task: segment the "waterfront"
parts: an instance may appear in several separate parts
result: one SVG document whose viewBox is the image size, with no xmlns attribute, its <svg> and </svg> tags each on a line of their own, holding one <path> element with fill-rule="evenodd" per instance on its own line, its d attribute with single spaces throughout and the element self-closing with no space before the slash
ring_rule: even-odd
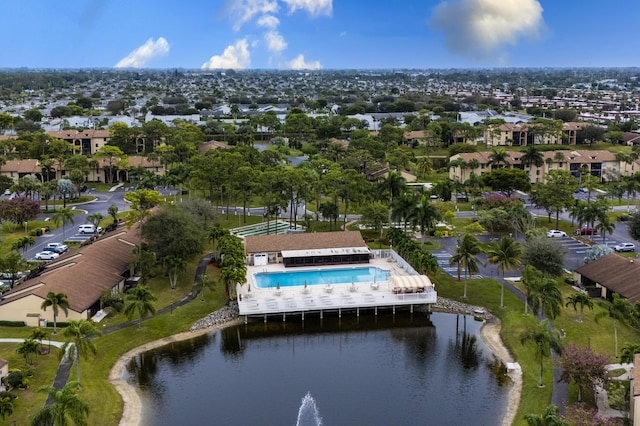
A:
<svg viewBox="0 0 640 426">
<path fill-rule="evenodd" d="M 252 323 L 220 330 L 182 342 L 176 342 L 136 357 L 128 364 L 129 380 L 140 385 L 145 425 L 185 424 L 266 425 L 294 425 L 302 397 L 309 391 L 317 403 L 324 425 L 359 424 L 414 424 L 416 419 L 428 419 L 431 424 L 499 424 L 505 413 L 509 386 L 501 385 L 502 376 L 489 366 L 494 358 L 478 336 L 481 323 L 469 317 L 435 313 L 429 319 L 423 314 L 404 314 L 395 316 L 326 318 L 322 320 L 309 318 L 303 322 Z"/>
</svg>

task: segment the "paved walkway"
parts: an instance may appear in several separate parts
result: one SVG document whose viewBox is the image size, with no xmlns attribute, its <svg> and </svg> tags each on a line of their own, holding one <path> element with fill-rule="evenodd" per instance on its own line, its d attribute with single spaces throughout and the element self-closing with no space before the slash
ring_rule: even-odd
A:
<svg viewBox="0 0 640 426">
<path fill-rule="evenodd" d="M 625 418 L 626 414 L 622 411 L 616 410 L 610 407 L 608 401 L 608 395 L 606 389 L 596 385 L 596 400 L 598 411 L 598 415 L 604 418 L 616 417 L 619 418 Z M 614 380 L 630 380 L 630 370 L 633 366 L 633 363 L 625 364 L 618 363 L 614 364 L 608 364 L 605 368 L 609 371 L 620 369 L 624 369 L 627 371 L 619 376 L 611 379 Z"/>
</svg>

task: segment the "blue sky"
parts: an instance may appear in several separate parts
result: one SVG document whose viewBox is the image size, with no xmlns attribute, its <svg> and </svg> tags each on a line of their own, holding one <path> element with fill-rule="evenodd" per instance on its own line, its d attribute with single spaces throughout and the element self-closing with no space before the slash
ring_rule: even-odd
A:
<svg viewBox="0 0 640 426">
<path fill-rule="evenodd" d="M 0 68 L 138 68 L 335 69 L 461 68 L 494 67 L 582 67 L 639 66 L 640 37 L 636 36 L 640 2 L 629 0 L 400 0 L 187 0 L 180 2 L 169 0 L 4 0 L 3 5 L 3 35 L 0 47 Z"/>
</svg>

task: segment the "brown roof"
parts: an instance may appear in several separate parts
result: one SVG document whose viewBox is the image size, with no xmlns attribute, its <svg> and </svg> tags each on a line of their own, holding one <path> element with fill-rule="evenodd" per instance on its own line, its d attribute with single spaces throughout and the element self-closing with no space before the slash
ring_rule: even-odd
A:
<svg viewBox="0 0 640 426">
<path fill-rule="evenodd" d="M 631 388 L 632 396 L 640 396 L 640 354 L 634 354 L 633 366 L 630 370 L 633 389 Z"/>
<path fill-rule="evenodd" d="M 204 142 L 199 146 L 198 151 L 202 153 L 212 149 L 226 149 L 230 148 L 230 147 L 227 143 L 219 141 L 213 140 L 205 142 Z"/>
<path fill-rule="evenodd" d="M 618 294 L 634 303 L 640 299 L 640 281 L 638 278 L 640 275 L 640 262 L 613 253 L 579 267 L 574 271 L 585 277 Z"/>
<path fill-rule="evenodd" d="M 245 250 L 246 254 L 268 252 L 277 252 L 285 250 L 303 250 L 333 248 L 360 247 L 367 247 L 359 231 L 339 231 L 337 232 L 305 233 L 301 234 L 286 234 L 259 236 L 249 236 L 245 237 Z"/>
<path fill-rule="evenodd" d="M 617 162 L 615 155 L 612 152 L 604 150 L 560 150 L 558 151 L 540 151 L 544 159 L 551 158 L 555 163 L 555 156 L 557 152 L 562 152 L 564 156 L 563 162 L 586 164 L 586 163 Z M 452 156 L 451 159 L 461 158 L 467 163 L 473 159 L 477 159 L 481 165 L 490 163 L 491 151 L 483 151 L 471 153 L 462 153 Z M 510 165 L 521 164 L 520 158 L 525 154 L 523 151 L 507 151 L 507 161 Z"/>
<path fill-rule="evenodd" d="M 41 173 L 42 169 L 37 159 L 26 159 L 24 160 L 7 160 L 6 164 L 2 165 L 2 172 L 5 173 L 11 172 L 22 173 Z"/>
<path fill-rule="evenodd" d="M 67 140 L 71 139 L 104 138 L 109 138 L 110 134 L 109 130 L 100 130 L 88 129 L 83 131 L 73 130 L 66 130 L 52 131 L 46 132 L 51 136 L 55 137 L 59 139 Z"/>
<path fill-rule="evenodd" d="M 127 156 L 128 165 L 131 167 L 144 167 L 146 168 L 161 167 L 162 163 L 158 160 L 150 160 L 146 157 L 142 156 Z"/>
<path fill-rule="evenodd" d="M 26 281 L 9 292 L 5 293 L 0 305 L 10 303 L 14 300 L 30 295 L 34 295 L 45 299 L 48 292 L 66 293 L 71 309 L 77 312 L 82 312 L 99 300 L 103 291 L 112 288 L 123 279 L 122 274 L 128 269 L 134 245 L 139 243 L 139 234 L 134 226 L 129 232 L 126 228 L 121 228 L 89 245 L 82 247 L 76 251 L 66 253 L 55 261 L 50 263 L 41 275 Z M 14 297 L 11 297 L 12 293 L 20 293 Z"/>
</svg>

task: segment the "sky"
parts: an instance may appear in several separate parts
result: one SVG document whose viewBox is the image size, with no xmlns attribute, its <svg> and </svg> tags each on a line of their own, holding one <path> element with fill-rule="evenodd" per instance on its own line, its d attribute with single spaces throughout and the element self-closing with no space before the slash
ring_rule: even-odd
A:
<svg viewBox="0 0 640 426">
<path fill-rule="evenodd" d="M 4 0 L 0 54 L 0 68 L 47 68 L 252 69 L 408 69 L 523 67 L 621 67 L 640 66 L 640 38 L 636 35 L 640 3 L 635 0 L 443 0 L 163 0 Z"/>
</svg>

